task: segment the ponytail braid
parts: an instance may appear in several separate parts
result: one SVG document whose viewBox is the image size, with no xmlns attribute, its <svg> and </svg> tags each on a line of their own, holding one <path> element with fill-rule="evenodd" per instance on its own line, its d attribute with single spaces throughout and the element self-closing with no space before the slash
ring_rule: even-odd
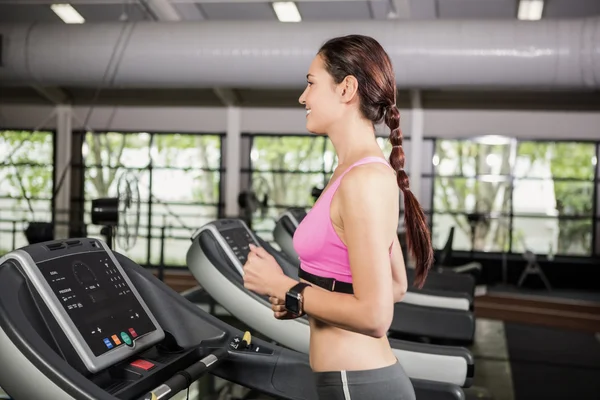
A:
<svg viewBox="0 0 600 400">
<path fill-rule="evenodd" d="M 407 236 L 407 245 L 409 250 L 412 254 L 416 261 L 416 272 L 414 283 L 418 288 L 422 288 L 430 268 L 433 263 L 433 251 L 429 229 L 424 213 L 417 199 L 411 191 L 409 185 L 409 179 L 404 168 L 405 162 L 405 154 L 402 145 L 403 140 L 402 133 L 400 129 L 400 118 L 399 111 L 394 102 L 385 109 L 385 123 L 390 129 L 390 133 L 389 140 L 393 147 L 389 159 L 390 164 L 396 172 L 397 182 L 403 194 L 404 200 L 404 217 Z"/>
</svg>

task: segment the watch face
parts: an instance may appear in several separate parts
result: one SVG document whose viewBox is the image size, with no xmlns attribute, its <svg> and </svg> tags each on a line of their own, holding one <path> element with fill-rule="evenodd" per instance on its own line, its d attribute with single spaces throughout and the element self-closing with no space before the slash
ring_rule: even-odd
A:
<svg viewBox="0 0 600 400">
<path fill-rule="evenodd" d="M 300 313 L 299 308 L 299 301 L 298 296 L 290 293 L 286 294 L 285 306 L 286 310 L 295 314 L 299 314 Z"/>
</svg>

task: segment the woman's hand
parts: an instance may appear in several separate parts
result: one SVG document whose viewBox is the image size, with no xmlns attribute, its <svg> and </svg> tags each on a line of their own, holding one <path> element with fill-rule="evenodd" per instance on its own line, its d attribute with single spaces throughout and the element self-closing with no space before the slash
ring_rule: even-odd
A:
<svg viewBox="0 0 600 400">
<path fill-rule="evenodd" d="M 283 293 L 293 286 L 293 280 L 285 275 L 276 260 L 264 248 L 255 246 L 251 244 L 249 246 L 250 250 L 247 261 L 243 267 L 244 273 L 244 287 L 260 295 L 267 296 L 276 296 L 283 291 Z"/>
<path fill-rule="evenodd" d="M 269 300 L 271 304 L 271 307 L 274 313 L 274 317 L 281 320 L 294 319 L 300 317 L 300 316 L 287 311 L 285 308 L 285 301 L 280 299 L 276 297 L 270 296 Z"/>
</svg>

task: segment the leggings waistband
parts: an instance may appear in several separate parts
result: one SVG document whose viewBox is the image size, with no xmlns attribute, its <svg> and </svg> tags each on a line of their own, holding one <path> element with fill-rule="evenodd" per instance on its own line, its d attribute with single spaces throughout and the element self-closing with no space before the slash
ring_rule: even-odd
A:
<svg viewBox="0 0 600 400">
<path fill-rule="evenodd" d="M 314 373 L 317 385 L 339 385 L 341 382 L 341 376 L 345 376 L 348 384 L 365 384 L 393 380 L 405 375 L 405 373 L 400 363 L 397 360 L 395 363 L 389 366 L 367 370 L 345 371 L 332 371 L 316 372 Z"/>
</svg>

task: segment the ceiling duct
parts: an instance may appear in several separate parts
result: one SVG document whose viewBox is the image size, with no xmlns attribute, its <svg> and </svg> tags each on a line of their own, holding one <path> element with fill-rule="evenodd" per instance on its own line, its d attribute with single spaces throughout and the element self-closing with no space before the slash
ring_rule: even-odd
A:
<svg viewBox="0 0 600 400">
<path fill-rule="evenodd" d="M 600 17 L 584 19 L 525 21 L 385 21 L 341 23 L 337 22 L 288 24 L 264 22 L 241 22 L 114 23 L 72 25 L 64 24 L 9 24 L 0 26 L 0 35 L 4 36 L 3 65 L 0 72 L 1 84 L 28 84 L 79 87 L 198 88 L 204 87 L 267 88 L 291 88 L 304 86 L 308 67 L 319 46 L 328 38 L 351 33 L 371 35 L 380 41 L 392 57 L 399 88 L 472 88 L 595 89 L 600 86 Z"/>
</svg>

